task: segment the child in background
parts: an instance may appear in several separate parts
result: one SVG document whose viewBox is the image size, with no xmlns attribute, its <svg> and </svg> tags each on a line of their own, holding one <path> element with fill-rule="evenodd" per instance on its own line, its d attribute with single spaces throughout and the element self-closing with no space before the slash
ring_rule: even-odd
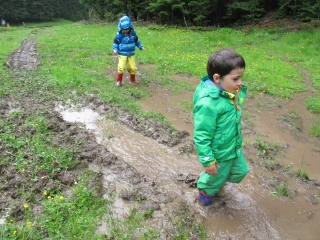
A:
<svg viewBox="0 0 320 240">
<path fill-rule="evenodd" d="M 244 73 L 245 67 L 245 62 L 241 55 L 231 49 L 221 49 L 210 56 L 207 62 L 207 76 L 203 77 L 195 92 L 193 97 L 194 107 L 193 111 L 194 119 L 194 139 L 200 163 L 201 163 L 205 170 L 200 175 L 197 183 L 197 187 L 199 191 L 199 198 L 203 205 L 211 205 L 213 201 L 213 196 L 217 195 L 227 182 L 236 183 L 240 183 L 249 171 L 242 150 L 241 115 L 243 103 L 246 96 L 247 87 L 243 85 L 241 79 Z"/>
<path fill-rule="evenodd" d="M 137 71 L 135 60 L 135 48 L 136 46 L 141 50 L 145 51 L 145 49 L 142 45 L 133 27 L 130 18 L 127 16 L 123 16 L 125 17 L 120 18 L 118 25 L 118 31 L 114 39 L 113 46 L 114 55 L 118 55 L 118 66 L 117 70 L 118 70 L 116 86 L 122 86 L 122 80 L 123 74 L 126 69 L 126 65 L 128 64 L 128 71 L 130 74 L 130 83 L 136 83 L 135 75 Z"/>
</svg>

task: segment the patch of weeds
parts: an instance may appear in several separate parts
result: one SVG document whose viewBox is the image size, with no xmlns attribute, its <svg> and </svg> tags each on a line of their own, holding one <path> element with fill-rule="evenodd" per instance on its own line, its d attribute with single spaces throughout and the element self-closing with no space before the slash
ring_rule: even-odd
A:
<svg viewBox="0 0 320 240">
<path fill-rule="evenodd" d="M 287 165 L 282 167 L 282 169 L 286 172 L 290 172 L 288 173 L 292 172 L 293 167 L 293 163 L 291 163 Z"/>
<path fill-rule="evenodd" d="M 282 182 L 272 190 L 269 192 L 275 197 L 287 197 L 293 199 L 295 195 L 293 190 L 288 187 L 285 182 Z"/>
<path fill-rule="evenodd" d="M 110 134 L 107 134 L 107 139 L 109 140 L 115 137 L 116 136 L 112 133 L 108 133 Z"/>
<path fill-rule="evenodd" d="M 19 119 L 23 116 L 24 112 L 24 110 L 16 110 L 14 111 L 13 111 L 9 114 L 8 119 L 19 118 Z"/>
<path fill-rule="evenodd" d="M 20 222 L 19 223 L 19 224 L 12 219 L 10 219 L 6 224 L 0 225 L 0 238 L 3 239 L 19 239 L 23 240 L 32 239 L 43 239 L 43 235 L 42 234 L 38 229 L 37 225 L 34 224 L 35 222 L 28 220 L 24 220 Z"/>
<path fill-rule="evenodd" d="M 264 158 L 260 163 L 260 165 L 264 167 L 270 171 L 274 171 L 275 170 L 280 169 L 283 167 L 272 158 L 270 157 L 266 158 Z"/>
<path fill-rule="evenodd" d="M 310 178 L 308 172 L 302 168 L 303 160 L 303 158 L 300 162 L 299 160 L 299 168 L 294 172 L 295 176 L 301 179 L 302 181 L 306 181 L 306 182 L 310 181 Z"/>
<path fill-rule="evenodd" d="M 147 239 L 145 240 L 154 239 L 179 239 L 183 240 L 192 239 L 206 239 L 206 229 L 201 225 L 197 223 L 197 221 L 192 214 L 190 214 L 189 206 L 185 202 L 181 202 L 175 210 L 165 213 L 165 220 L 161 222 L 163 225 L 156 227 L 146 225 L 145 220 L 153 217 L 153 210 L 141 212 L 136 208 L 131 209 L 129 214 L 124 219 L 120 219 L 110 211 L 106 217 L 106 221 L 108 230 L 107 239 Z"/>
<path fill-rule="evenodd" d="M 106 114 L 105 117 L 105 119 L 110 120 L 115 120 L 116 118 L 116 116 L 114 115 Z"/>
<path fill-rule="evenodd" d="M 173 128 L 173 127 L 169 122 L 167 118 L 161 113 L 156 112 L 152 111 L 149 111 L 145 112 L 141 112 L 141 113 L 137 115 L 146 119 L 151 118 L 164 124 Z"/>
<path fill-rule="evenodd" d="M 246 124 L 249 126 L 254 126 L 254 123 L 253 123 L 251 115 L 247 113 L 243 113 L 242 118 L 243 116 L 243 120 L 245 120 Z"/>
<path fill-rule="evenodd" d="M 302 119 L 300 115 L 296 113 L 296 111 L 295 110 L 291 110 L 289 113 L 289 115 L 282 115 L 278 117 L 279 120 L 293 132 L 300 131 L 302 131 Z"/>
<path fill-rule="evenodd" d="M 320 119 L 313 118 L 311 121 L 312 124 L 311 129 L 311 135 L 316 137 L 320 137 Z"/>
<path fill-rule="evenodd" d="M 183 101 L 178 103 L 180 104 L 178 105 L 182 106 L 183 110 L 186 112 L 192 112 L 193 108 L 193 103 L 190 101 Z"/>
<path fill-rule="evenodd" d="M 0 235 L 1 239 L 23 239 L 21 240 L 33 239 L 37 240 L 46 238 L 47 239 L 102 239 L 106 239 L 100 234 L 96 233 L 96 228 L 101 218 L 105 213 L 107 209 L 105 200 L 97 196 L 86 186 L 87 182 L 85 179 L 79 179 L 78 184 L 73 186 L 71 190 L 72 194 L 67 196 L 59 192 L 49 194 L 46 190 L 43 194 L 44 196 L 37 206 L 41 211 L 42 215 L 34 215 L 33 211 L 36 206 L 31 206 L 27 203 L 22 203 L 22 208 L 24 212 L 24 217 L 22 221 L 18 222 L 12 219 L 8 218 L 5 225 L 0 225 Z"/>
<path fill-rule="evenodd" d="M 263 141 L 259 136 L 256 140 L 255 147 L 257 148 L 258 152 L 258 156 L 264 158 L 269 158 L 275 155 L 279 152 L 280 146 L 278 143 L 269 143 L 265 141 Z"/>
<path fill-rule="evenodd" d="M 308 109 L 316 113 L 320 113 L 320 97 L 309 97 L 307 98 L 305 103 Z"/>
<path fill-rule="evenodd" d="M 259 92 L 266 94 L 270 93 L 269 90 L 269 86 L 268 86 L 264 84 L 260 86 L 255 87 L 258 89 L 255 89 Z M 261 102 L 261 104 L 259 103 L 260 106 L 264 106 L 269 104 L 266 102 Z"/>
<path fill-rule="evenodd" d="M 301 168 L 298 168 L 295 172 L 296 177 L 297 177 L 305 181 L 309 181 L 310 180 L 309 175 L 307 171 Z"/>
<path fill-rule="evenodd" d="M 110 212 L 109 213 L 106 220 L 107 226 L 109 231 L 107 235 L 107 239 L 149 239 L 158 238 L 158 234 L 155 228 L 147 227 L 144 221 L 145 217 L 144 213 L 139 212 L 137 208 L 132 208 L 128 216 L 123 219 L 120 219 L 116 216 Z M 136 236 L 133 238 L 131 237 Z"/>
<path fill-rule="evenodd" d="M 151 229 L 146 229 L 145 231 L 141 233 L 140 238 L 141 236 L 141 240 L 157 239 L 159 239 L 156 229 L 149 228 Z"/>
<path fill-rule="evenodd" d="M 130 96 L 134 97 L 136 99 L 141 99 L 147 96 L 148 93 L 147 92 L 145 89 L 138 88 L 134 86 L 130 87 L 129 87 L 128 91 Z"/>
<path fill-rule="evenodd" d="M 252 147 L 256 146 L 255 145 L 255 142 L 252 140 L 245 138 L 243 142 L 243 148 L 247 148 L 251 146 Z"/>
<path fill-rule="evenodd" d="M 260 171 L 255 175 L 259 178 L 262 178 L 264 176 L 262 171 Z"/>
<path fill-rule="evenodd" d="M 152 219 L 154 216 L 154 209 L 153 208 L 149 208 L 148 210 L 143 212 L 142 215 L 145 219 Z"/>
<path fill-rule="evenodd" d="M 196 223 L 196 219 L 190 214 L 189 206 L 185 202 L 180 202 L 177 208 L 171 212 L 166 214 L 165 216 L 167 220 L 164 224 L 163 229 L 165 231 L 166 237 L 165 239 L 179 239 L 183 240 L 192 239 L 207 239 L 206 233 L 206 229 L 201 225 Z"/>
</svg>

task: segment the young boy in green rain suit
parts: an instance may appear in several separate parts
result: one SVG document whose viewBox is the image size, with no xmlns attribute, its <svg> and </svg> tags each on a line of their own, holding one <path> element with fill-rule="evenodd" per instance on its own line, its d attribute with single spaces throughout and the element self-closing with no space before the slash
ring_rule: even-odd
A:
<svg viewBox="0 0 320 240">
<path fill-rule="evenodd" d="M 199 197 L 203 205 L 211 205 L 214 197 L 227 182 L 236 183 L 240 183 L 249 171 L 242 150 L 241 117 L 242 107 L 247 91 L 247 87 L 243 85 L 241 79 L 244 73 L 245 67 L 245 62 L 241 55 L 231 49 L 221 49 L 210 56 L 207 62 L 207 76 L 203 77 L 195 92 L 193 97 L 194 107 L 193 111 L 194 119 L 194 139 L 200 162 L 205 170 L 201 173 L 197 183 L 197 187 L 199 191 Z"/>
</svg>

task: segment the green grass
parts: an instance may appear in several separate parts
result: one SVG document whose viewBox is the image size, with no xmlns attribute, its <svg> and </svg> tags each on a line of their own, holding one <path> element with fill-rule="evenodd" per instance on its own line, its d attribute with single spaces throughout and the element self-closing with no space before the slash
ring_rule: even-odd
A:
<svg viewBox="0 0 320 240">
<path fill-rule="evenodd" d="M 247 125 L 253 127 L 251 126 L 255 126 L 254 125 L 253 121 L 252 116 L 247 113 L 243 113 L 242 116 L 243 120 L 245 121 Z"/>
<path fill-rule="evenodd" d="M 185 112 L 191 113 L 193 109 L 193 103 L 190 101 L 181 101 L 183 102 L 179 102 L 179 104 L 183 109 Z"/>
<path fill-rule="evenodd" d="M 82 178 L 78 180 L 78 184 L 73 186 L 71 194 L 65 195 L 59 192 L 55 193 L 50 193 L 50 191 L 44 191 L 42 200 L 38 202 L 43 207 L 43 213 L 35 217 L 32 211 L 31 206 L 28 202 L 22 203 L 24 211 L 24 220 L 17 222 L 13 219 L 8 219 L 7 224 L 0 226 L 0 235 L 1 239 L 42 239 L 47 236 L 55 236 L 49 239 L 105 239 L 102 234 L 91 234 L 96 231 L 96 229 L 99 224 L 100 220 L 107 210 L 106 206 L 107 202 L 100 198 L 96 197 L 92 190 L 85 186 L 90 179 L 89 177 L 91 173 L 88 172 L 83 174 Z"/>
<path fill-rule="evenodd" d="M 254 144 L 258 151 L 258 155 L 263 158 L 271 158 L 277 154 L 278 154 L 280 150 L 280 146 L 279 143 L 269 143 L 263 140 L 259 137 L 256 140 L 255 144 Z"/>
<path fill-rule="evenodd" d="M 320 97 L 308 97 L 306 100 L 306 104 L 307 108 L 313 112 L 318 113 L 320 113 Z"/>
<path fill-rule="evenodd" d="M 138 64 L 156 64 L 156 71 L 142 77 L 141 82 L 147 85 L 151 82 L 158 82 L 162 85 L 168 85 L 178 89 L 193 90 L 191 85 L 168 79 L 165 75 L 172 74 L 191 74 L 197 77 L 205 75 L 206 60 L 211 53 L 223 47 L 232 47 L 244 56 L 247 64 L 244 81 L 249 87 L 250 91 L 256 91 L 282 97 L 291 98 L 294 93 L 305 91 L 306 87 L 302 76 L 292 63 L 299 64 L 311 73 L 314 86 L 320 85 L 320 80 L 316 77 L 319 73 L 317 66 L 312 64 L 319 61 L 319 50 L 314 39 L 319 39 L 320 33 L 315 31 L 305 32 L 280 33 L 267 30 L 253 30 L 249 32 L 230 29 L 218 29 L 214 31 L 195 32 L 190 30 L 175 28 L 164 28 L 160 31 L 151 26 L 136 26 L 139 37 L 147 51 L 142 52 L 137 49 L 136 57 Z M 120 89 L 114 87 L 114 78 L 106 76 L 106 67 L 110 67 L 116 70 L 116 59 L 111 57 L 112 48 L 111 44 L 115 33 L 116 26 L 111 24 L 101 25 L 92 24 L 86 25 L 76 23 L 39 30 L 37 37 L 42 66 L 41 73 L 55 85 L 63 88 L 73 88 L 80 92 L 89 92 L 99 95 L 102 99 L 122 105 L 134 112 L 138 112 L 139 108 L 134 102 L 139 99 L 144 98 L 147 94 L 145 90 L 141 88 L 135 92 L 127 93 L 133 88 L 126 86 Z M 312 98 L 309 105 L 315 105 L 320 102 L 319 98 Z"/>
<path fill-rule="evenodd" d="M 297 170 L 295 171 L 294 172 L 295 176 L 299 178 L 304 181 L 309 181 L 310 179 L 308 172 L 302 168 L 303 162 L 303 157 L 301 161 L 299 161 L 299 166 Z"/>
<path fill-rule="evenodd" d="M 281 182 L 276 188 L 269 192 L 275 197 L 284 197 L 293 198 L 294 196 L 294 194 L 292 190 L 283 182 Z"/>
<path fill-rule="evenodd" d="M 311 135 L 316 137 L 320 137 L 320 120 L 318 119 L 313 118 L 311 121 L 312 124 L 311 129 Z"/>
</svg>

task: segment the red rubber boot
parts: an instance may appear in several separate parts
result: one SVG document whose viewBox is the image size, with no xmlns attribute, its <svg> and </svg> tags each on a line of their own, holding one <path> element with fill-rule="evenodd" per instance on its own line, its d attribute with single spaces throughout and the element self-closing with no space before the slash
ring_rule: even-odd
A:
<svg viewBox="0 0 320 240">
<path fill-rule="evenodd" d="M 130 81 L 131 83 L 135 83 L 136 82 L 135 78 L 135 74 L 130 74 Z"/>
<path fill-rule="evenodd" d="M 116 85 L 119 86 L 123 85 L 122 84 L 122 81 L 123 73 L 118 73 L 117 76 L 117 81 Z"/>
</svg>

